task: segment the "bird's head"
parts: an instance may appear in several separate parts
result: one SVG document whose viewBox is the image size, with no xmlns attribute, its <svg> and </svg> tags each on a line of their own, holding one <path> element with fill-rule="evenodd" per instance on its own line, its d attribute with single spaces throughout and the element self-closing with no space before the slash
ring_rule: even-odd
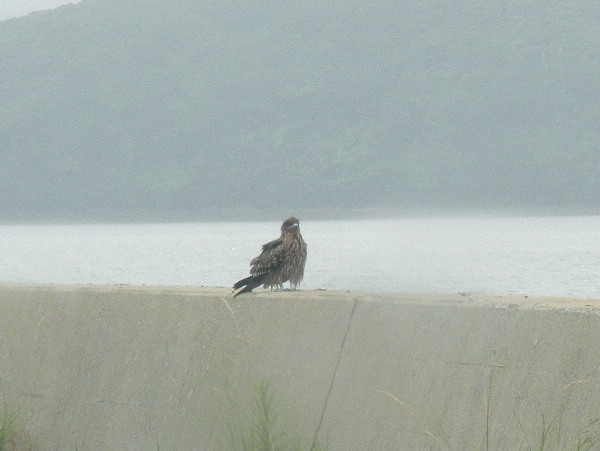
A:
<svg viewBox="0 0 600 451">
<path fill-rule="evenodd" d="M 298 219 L 294 217 L 290 217 L 284 221 L 281 227 L 281 232 L 283 233 L 292 231 L 297 230 L 299 230 L 299 221 Z"/>
</svg>

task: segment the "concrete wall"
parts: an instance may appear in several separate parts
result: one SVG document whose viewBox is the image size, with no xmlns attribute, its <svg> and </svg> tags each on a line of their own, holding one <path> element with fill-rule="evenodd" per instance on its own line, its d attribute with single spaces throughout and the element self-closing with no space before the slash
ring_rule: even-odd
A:
<svg viewBox="0 0 600 451">
<path fill-rule="evenodd" d="M 248 438 L 257 384 L 266 380 L 279 415 L 274 427 L 300 439 L 307 450 L 317 433 L 319 443 L 331 450 L 408 449 L 538 449 L 545 429 L 552 449 L 565 448 L 569 443 L 600 437 L 600 426 L 589 423 L 600 417 L 600 302 L 583 300 L 461 294 L 445 296 L 380 295 L 316 291 L 248 294 L 232 299 L 228 289 L 135 287 L 1 286 L 0 291 L 0 388 L 5 412 L 18 411 L 19 443 L 36 449 L 61 450 L 123 449 L 198 450 L 239 449 L 243 436 Z"/>
</svg>

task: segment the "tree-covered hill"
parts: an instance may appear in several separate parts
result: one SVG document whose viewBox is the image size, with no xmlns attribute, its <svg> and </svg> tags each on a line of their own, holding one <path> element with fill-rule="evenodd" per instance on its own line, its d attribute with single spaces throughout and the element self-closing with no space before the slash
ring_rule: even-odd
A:
<svg viewBox="0 0 600 451">
<path fill-rule="evenodd" d="M 287 210 L 341 208 L 573 208 L 600 209 L 600 62 L 600 4 L 590 0 L 572 2 L 431 0 L 404 2 L 343 0 L 330 2 L 304 1 L 183 0 L 175 2 L 152 0 L 84 0 L 80 3 L 0 23 L 0 220 L 65 219 L 186 219 L 229 211 Z"/>
</svg>

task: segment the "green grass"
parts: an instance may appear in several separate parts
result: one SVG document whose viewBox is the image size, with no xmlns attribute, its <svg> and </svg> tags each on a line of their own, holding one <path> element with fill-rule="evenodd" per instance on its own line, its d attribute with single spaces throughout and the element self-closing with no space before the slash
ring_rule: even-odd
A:
<svg viewBox="0 0 600 451">
<path fill-rule="evenodd" d="M 19 421 L 20 409 L 12 406 L 7 403 L 6 399 L 3 400 L 2 406 L 0 408 L 0 451 L 30 451 L 34 449 L 31 439 L 22 427 Z"/>
<path fill-rule="evenodd" d="M 280 410 L 274 395 L 268 383 L 263 380 L 256 388 L 256 393 L 252 403 L 249 425 L 240 430 L 230 426 L 230 437 L 232 449 L 247 451 L 301 451 L 305 449 L 312 451 L 320 451 L 325 450 L 317 440 L 309 446 L 303 447 L 299 434 L 290 432 L 285 421 L 280 414 Z"/>
<path fill-rule="evenodd" d="M 8 408 L 8 407 L 5 401 L 2 411 L 0 411 L 0 451 L 5 450 L 8 445 L 13 445 L 18 431 L 17 430 L 16 420 L 18 416 L 18 412 L 16 410 Z"/>
<path fill-rule="evenodd" d="M 563 412 L 560 412 L 548 422 L 543 412 L 540 412 L 541 418 L 541 425 L 538 438 L 533 444 L 527 438 L 527 433 L 521 422 L 516 416 L 519 427 L 524 438 L 519 450 L 536 451 L 553 450 L 558 449 L 562 450 L 587 451 L 594 449 L 596 445 L 600 443 L 600 434 L 596 431 L 596 427 L 600 426 L 600 418 L 597 418 L 584 424 L 577 432 L 575 437 L 571 439 L 565 439 L 562 422 Z"/>
</svg>

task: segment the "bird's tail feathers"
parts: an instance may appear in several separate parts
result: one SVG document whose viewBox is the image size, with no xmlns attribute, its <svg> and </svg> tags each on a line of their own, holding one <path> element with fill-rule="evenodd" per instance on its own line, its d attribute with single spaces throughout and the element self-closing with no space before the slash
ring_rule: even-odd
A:
<svg viewBox="0 0 600 451">
<path fill-rule="evenodd" d="M 236 282 L 233 286 L 234 289 L 238 289 L 243 286 L 247 285 L 254 277 L 255 276 L 249 276 Z"/>
<path fill-rule="evenodd" d="M 262 274 L 258 275 L 253 275 L 245 278 L 237 282 L 232 286 L 236 290 L 243 287 L 241 290 L 234 294 L 234 298 L 240 294 L 252 291 L 255 288 L 261 285 L 264 278 L 266 274 Z"/>
</svg>

